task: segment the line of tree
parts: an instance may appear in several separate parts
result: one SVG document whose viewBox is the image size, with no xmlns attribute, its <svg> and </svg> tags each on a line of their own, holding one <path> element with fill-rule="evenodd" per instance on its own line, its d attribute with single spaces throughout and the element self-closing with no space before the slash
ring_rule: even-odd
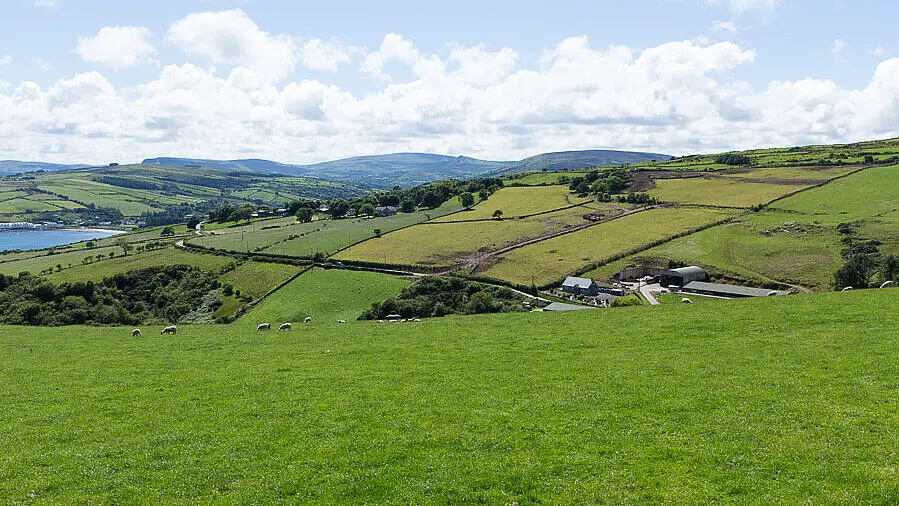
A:
<svg viewBox="0 0 899 506">
<path fill-rule="evenodd" d="M 849 247 L 842 250 L 841 254 L 845 262 L 843 266 L 834 273 L 834 284 L 837 289 L 849 287 L 857 289 L 875 287 L 886 281 L 899 282 L 899 255 L 890 255 L 879 251 L 880 241 L 858 237 L 858 223 L 842 223 L 836 228 L 843 236 L 841 241 Z"/>
<path fill-rule="evenodd" d="M 163 186 L 146 180 L 131 178 L 117 176 L 103 175 L 92 178 L 94 181 L 114 186 L 134 189 L 153 190 L 162 190 Z"/>
<path fill-rule="evenodd" d="M 358 318 L 362 320 L 370 320 L 385 319 L 390 315 L 398 314 L 405 318 L 439 317 L 451 314 L 474 314 L 525 311 L 522 304 L 524 297 L 505 287 L 497 287 L 454 277 L 444 277 L 428 276 L 421 279 L 411 286 L 404 289 L 398 296 L 375 304 Z"/>
<path fill-rule="evenodd" d="M 722 154 L 715 157 L 715 163 L 728 165 L 735 166 L 739 166 L 750 165 L 752 162 L 751 158 L 747 155 L 733 154 Z"/>
</svg>

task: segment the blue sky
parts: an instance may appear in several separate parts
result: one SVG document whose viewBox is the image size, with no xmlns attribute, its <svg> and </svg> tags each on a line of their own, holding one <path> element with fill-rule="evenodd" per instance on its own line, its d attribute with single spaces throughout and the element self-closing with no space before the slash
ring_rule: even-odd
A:
<svg viewBox="0 0 899 506">
<path fill-rule="evenodd" d="M 506 160 L 551 150 L 603 148 L 642 149 L 675 154 L 761 146 L 858 140 L 899 134 L 899 100 L 894 83 L 899 76 L 899 43 L 894 28 L 899 6 L 891 1 L 692 0 L 511 2 L 339 1 L 198 1 L 2 0 L 0 23 L 0 158 L 83 162 L 132 161 L 151 156 L 264 157 L 290 162 L 312 162 L 336 157 L 399 151 L 429 151 Z"/>
</svg>

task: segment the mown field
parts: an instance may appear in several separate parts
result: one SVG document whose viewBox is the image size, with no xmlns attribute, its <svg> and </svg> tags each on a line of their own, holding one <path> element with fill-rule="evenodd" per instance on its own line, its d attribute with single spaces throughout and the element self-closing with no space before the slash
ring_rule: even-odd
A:
<svg viewBox="0 0 899 506">
<path fill-rule="evenodd" d="M 524 285 L 544 285 L 560 279 L 582 267 L 674 235 L 723 219 L 732 214 L 722 211 L 697 208 L 664 208 L 645 211 L 510 251 L 496 258 L 496 262 L 482 273 L 488 276 Z"/>
<path fill-rule="evenodd" d="M 718 206 L 747 208 L 756 205 L 765 204 L 774 199 L 811 185 L 790 185 L 747 182 L 736 179 L 712 178 L 684 178 L 682 179 L 659 179 L 655 180 L 656 187 L 647 193 L 663 202 L 688 203 Z"/>
<path fill-rule="evenodd" d="M 308 223 L 300 223 L 294 218 L 258 221 L 245 226 L 224 228 L 215 230 L 213 235 L 191 238 L 188 243 L 204 247 L 228 251 L 259 252 L 300 257 L 310 257 L 319 252 L 331 254 L 354 243 L 376 236 L 375 230 L 380 229 L 384 233 L 419 223 L 457 211 L 462 207 L 453 200 L 434 210 L 398 214 L 394 216 L 377 218 L 361 218 L 337 220 L 319 220 Z"/>
<path fill-rule="evenodd" d="M 556 210 L 577 204 L 581 204 L 591 201 L 586 198 L 580 198 L 569 192 L 567 186 L 540 186 L 536 187 L 509 187 L 503 188 L 494 193 L 485 201 L 481 201 L 471 209 L 449 216 L 434 221 L 438 222 L 465 220 L 491 219 L 496 210 L 502 211 L 502 217 L 509 218 L 524 216 L 544 212 Z"/>
<path fill-rule="evenodd" d="M 312 269 L 294 280 L 289 284 L 254 307 L 240 322 L 254 325 L 264 321 L 279 324 L 285 322 L 300 323 L 308 316 L 313 318 L 313 324 L 317 326 L 323 323 L 332 323 L 339 319 L 352 323 L 375 302 L 380 302 L 396 295 L 404 288 L 411 284 L 410 280 L 402 278 L 378 273 L 341 270 Z"/>
<path fill-rule="evenodd" d="M 844 263 L 839 252 L 846 246 L 840 243 L 840 235 L 832 225 L 817 224 L 807 217 L 789 213 L 767 212 L 744 216 L 734 222 L 702 231 L 673 241 L 587 273 L 587 277 L 607 279 L 638 258 L 656 258 L 703 266 L 710 270 L 760 284 L 775 282 L 799 285 L 824 291 L 831 286 L 834 272 Z M 767 230 L 771 235 L 762 235 Z"/>
<path fill-rule="evenodd" d="M 356 245 L 336 255 L 337 260 L 361 261 L 405 265 L 436 266 L 453 266 L 465 257 L 480 251 L 494 250 L 544 235 L 587 223 L 582 216 L 588 212 L 599 212 L 598 209 L 588 209 L 579 207 L 522 219 L 448 223 L 434 222 L 404 229 Z M 609 215 L 620 214 L 620 210 L 605 210 Z"/>
<path fill-rule="evenodd" d="M 292 333 L 260 333 L 242 325 L 183 327 L 176 337 L 160 337 L 157 328 L 147 328 L 143 339 L 131 339 L 130 328 L 0 328 L 0 447 L 0 501 L 7 503 L 389 503 L 613 504 L 682 503 L 892 504 L 899 501 L 896 456 L 899 451 L 899 363 L 894 359 L 899 340 L 895 320 L 899 299 L 888 289 L 702 304 L 558 314 L 538 313 L 439 319 L 416 324 L 298 325 Z"/>
</svg>

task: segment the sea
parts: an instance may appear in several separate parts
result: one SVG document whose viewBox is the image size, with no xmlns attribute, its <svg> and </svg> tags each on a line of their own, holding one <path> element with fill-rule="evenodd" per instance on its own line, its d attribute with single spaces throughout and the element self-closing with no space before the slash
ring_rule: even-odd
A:
<svg viewBox="0 0 899 506">
<path fill-rule="evenodd" d="M 0 251 L 7 250 L 34 250 L 64 245 L 92 239 L 100 239 L 116 235 L 117 232 L 103 230 L 85 229 L 53 229 L 51 230 L 20 230 L 0 231 Z"/>
</svg>

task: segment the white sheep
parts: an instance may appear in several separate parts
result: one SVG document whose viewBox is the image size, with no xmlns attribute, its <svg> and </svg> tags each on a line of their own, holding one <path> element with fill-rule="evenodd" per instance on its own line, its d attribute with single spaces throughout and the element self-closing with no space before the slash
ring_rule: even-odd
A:
<svg viewBox="0 0 899 506">
<path fill-rule="evenodd" d="M 891 281 L 885 281 L 885 282 L 881 284 L 880 288 L 886 288 L 894 286 L 894 282 L 890 280 Z"/>
<path fill-rule="evenodd" d="M 287 330 L 292 330 L 292 324 L 290 323 L 284 323 L 280 325 L 278 330 L 280 331 Z"/>
<path fill-rule="evenodd" d="M 162 330 L 160 335 L 171 334 L 176 334 L 177 332 L 177 327 L 174 325 L 172 325 L 167 327 Z"/>
<path fill-rule="evenodd" d="M 271 326 L 270 323 L 263 323 L 258 325 L 256 330 L 259 331 L 265 331 L 270 330 Z"/>
<path fill-rule="evenodd" d="M 344 320 L 338 320 L 337 322 L 342 324 L 347 322 Z"/>
<path fill-rule="evenodd" d="M 304 319 L 304 323 L 310 323 L 312 322 L 312 318 L 311 317 L 307 317 Z"/>
<path fill-rule="evenodd" d="M 847 286 L 840 291 L 845 292 L 853 290 L 853 287 L 849 286 Z"/>
<path fill-rule="evenodd" d="M 134 329 L 131 334 L 134 337 L 140 337 L 141 335 L 141 330 L 139 329 Z"/>
<path fill-rule="evenodd" d="M 681 302 L 687 304 L 691 304 L 694 302 L 690 299 L 685 297 L 686 298 L 682 298 Z"/>
</svg>

